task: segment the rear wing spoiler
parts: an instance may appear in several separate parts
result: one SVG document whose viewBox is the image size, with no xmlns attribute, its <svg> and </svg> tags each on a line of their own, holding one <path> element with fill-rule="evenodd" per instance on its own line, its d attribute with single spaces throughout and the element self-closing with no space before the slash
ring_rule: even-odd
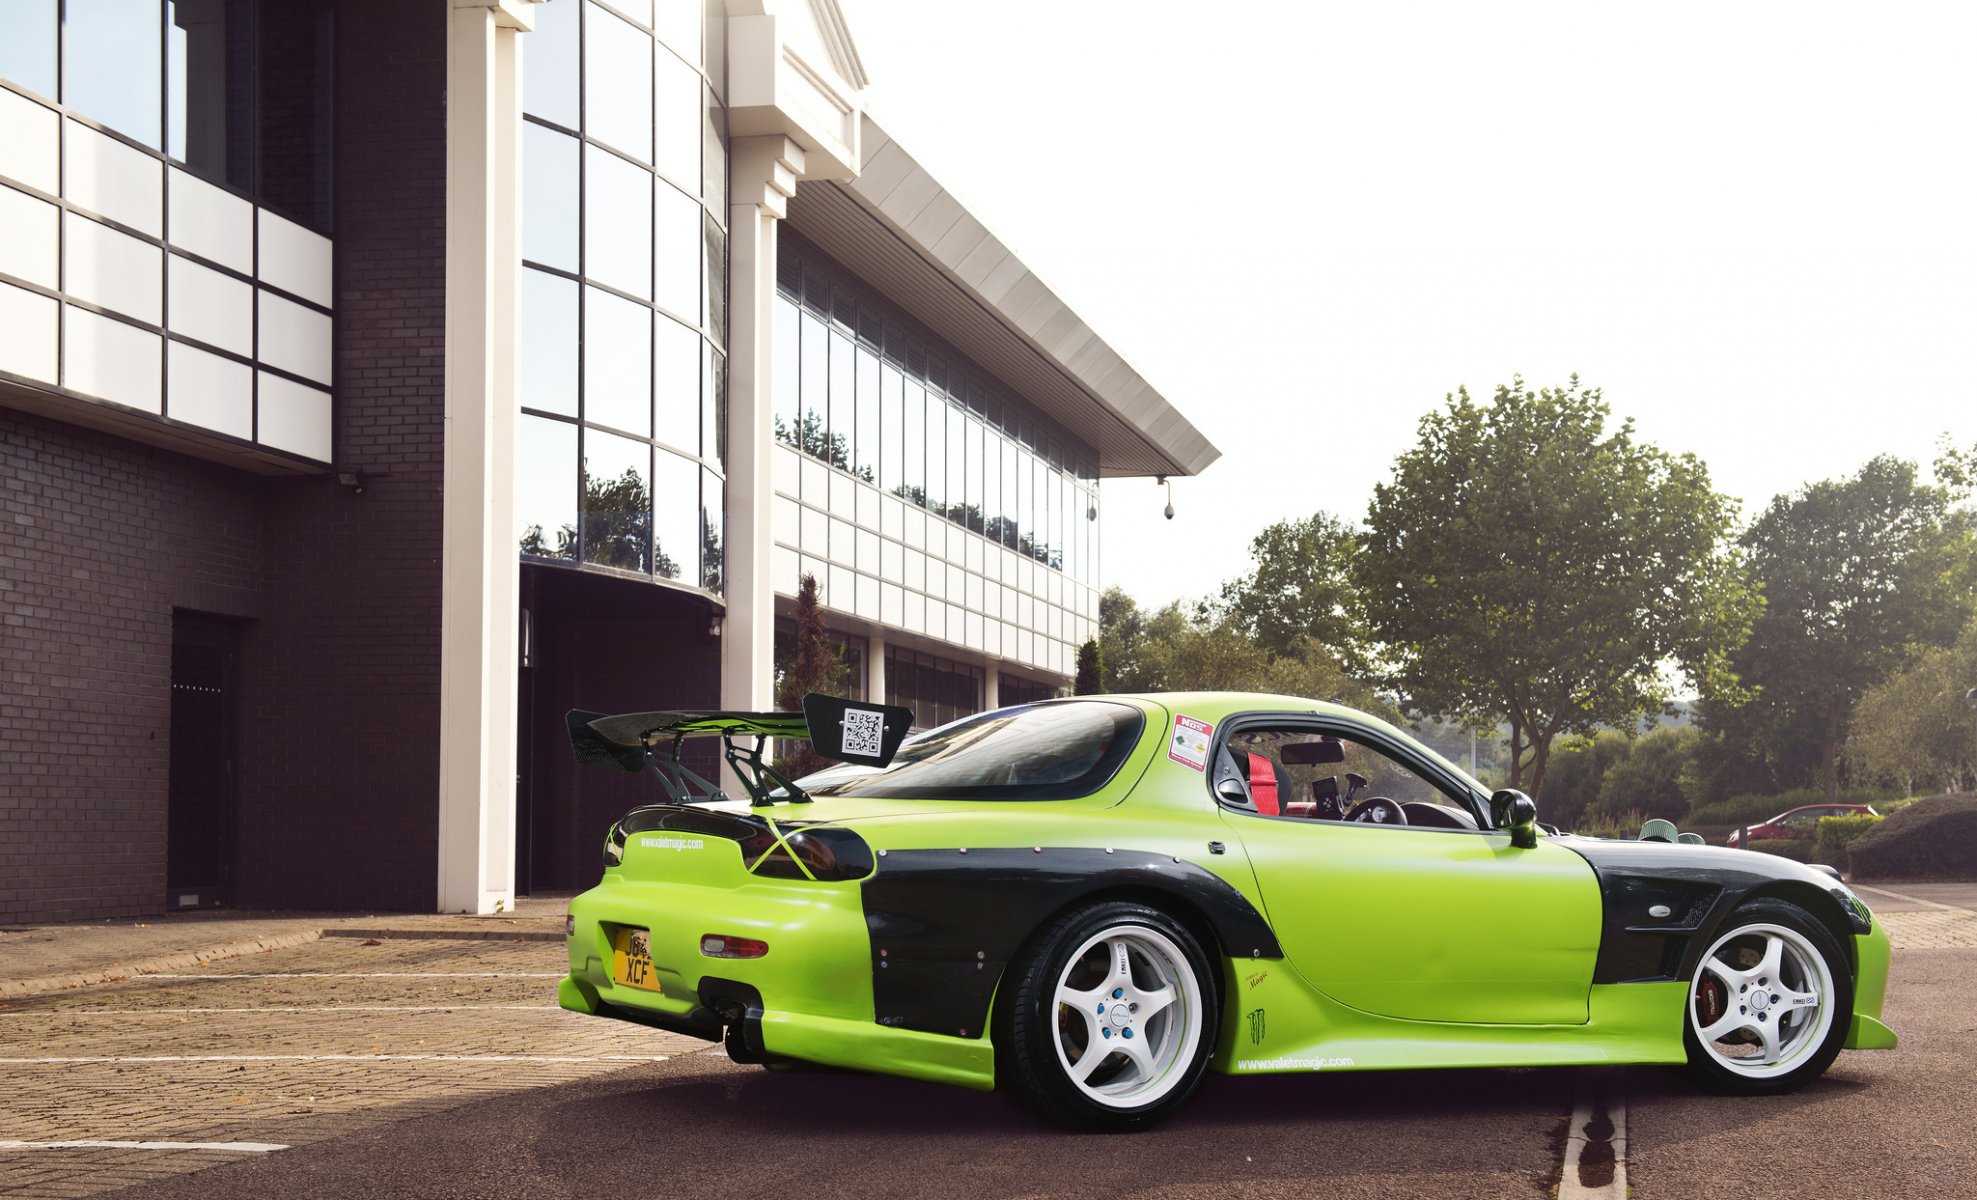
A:
<svg viewBox="0 0 1977 1200">
<path fill-rule="evenodd" d="M 610 715 L 571 709 L 565 720 L 578 762 L 634 773 L 651 768 L 675 803 L 687 803 L 697 787 L 703 798 L 726 798 L 720 788 L 679 763 L 680 751 L 687 737 L 720 736 L 725 758 L 758 805 L 770 803 L 771 784 L 784 788 L 795 802 L 808 801 L 803 791 L 762 759 L 769 738 L 809 740 L 818 755 L 849 763 L 883 767 L 891 762 L 912 723 L 912 711 L 902 707 L 870 704 L 812 693 L 804 697 L 803 712 L 665 711 Z M 664 747 L 664 760 L 654 755 Z"/>
</svg>

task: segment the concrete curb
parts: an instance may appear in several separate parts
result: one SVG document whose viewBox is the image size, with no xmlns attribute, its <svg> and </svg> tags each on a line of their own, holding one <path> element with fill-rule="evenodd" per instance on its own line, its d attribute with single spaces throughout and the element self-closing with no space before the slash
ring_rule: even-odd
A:
<svg viewBox="0 0 1977 1200">
<path fill-rule="evenodd" d="M 479 930 L 460 930 L 454 929 L 432 930 L 377 928 L 334 928 L 321 931 L 321 936 L 327 938 L 364 938 L 412 940 L 490 940 L 562 942 L 566 936 L 560 931 L 506 930 L 499 929 Z"/>
<path fill-rule="evenodd" d="M 294 933 L 277 935 L 210 948 L 185 952 L 68 975 L 6 980 L 0 978 L 0 997 L 27 996 L 128 979 L 149 974 L 167 973 L 209 962 L 261 951 L 289 948 L 315 942 L 324 935 L 322 929 L 310 929 Z"/>
</svg>

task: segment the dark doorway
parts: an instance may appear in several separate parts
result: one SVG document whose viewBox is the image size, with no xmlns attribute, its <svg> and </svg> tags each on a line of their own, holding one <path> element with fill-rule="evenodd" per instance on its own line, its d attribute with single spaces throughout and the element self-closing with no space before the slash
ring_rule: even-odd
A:
<svg viewBox="0 0 1977 1200">
<path fill-rule="evenodd" d="M 175 909 L 225 904 L 231 899 L 234 801 L 233 695 L 234 627 L 227 622 L 195 613 L 174 613 L 172 651 L 166 908 Z"/>
<path fill-rule="evenodd" d="M 568 741 L 565 715 L 572 708 L 617 712 L 719 707 L 719 641 L 709 622 L 718 609 L 705 598 L 663 586 L 586 571 L 524 563 L 520 595 L 523 641 L 520 652 L 516 870 L 519 894 L 582 890 L 594 884 L 602 872 L 600 848 L 608 826 L 628 809 L 661 796 L 653 778 L 578 767 Z M 687 765 L 706 776 L 719 770 L 714 739 L 697 739 L 687 747 Z"/>
</svg>

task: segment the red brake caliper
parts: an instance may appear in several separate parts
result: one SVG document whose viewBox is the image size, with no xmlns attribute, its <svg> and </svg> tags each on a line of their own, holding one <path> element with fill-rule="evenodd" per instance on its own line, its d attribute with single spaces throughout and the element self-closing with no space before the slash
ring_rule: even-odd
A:
<svg viewBox="0 0 1977 1200">
<path fill-rule="evenodd" d="M 1722 1017 L 1725 1007 L 1725 994 L 1721 983 L 1713 975 L 1704 977 L 1697 989 L 1695 997 L 1695 1008 L 1698 1025 L 1706 1029 Z"/>
</svg>

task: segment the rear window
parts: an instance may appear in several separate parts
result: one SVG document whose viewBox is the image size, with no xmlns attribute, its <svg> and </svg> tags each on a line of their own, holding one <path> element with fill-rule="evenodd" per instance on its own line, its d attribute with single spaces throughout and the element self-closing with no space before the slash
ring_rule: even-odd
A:
<svg viewBox="0 0 1977 1200">
<path fill-rule="evenodd" d="M 1111 780 L 1138 740 L 1144 721 L 1139 709 L 1119 703 L 1079 700 L 1003 709 L 939 727 L 904 744 L 890 766 L 882 769 L 858 768 L 855 776 L 838 767 L 803 780 L 804 789 L 815 796 L 952 800 L 1048 800 L 1077 798 L 1095 793 Z"/>
</svg>

